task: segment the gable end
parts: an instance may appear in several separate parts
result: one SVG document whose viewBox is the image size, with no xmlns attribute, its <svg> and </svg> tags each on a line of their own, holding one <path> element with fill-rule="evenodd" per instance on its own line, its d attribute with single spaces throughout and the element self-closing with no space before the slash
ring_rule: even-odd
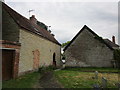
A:
<svg viewBox="0 0 120 90">
<path fill-rule="evenodd" d="M 82 31 L 86 29 L 90 32 L 96 37 L 94 38 L 100 41 L 100 42 L 106 45 L 109 49 L 113 50 L 114 49 L 101 38 L 103 37 L 100 37 L 87 26 L 85 24 L 84 26 L 77 34 L 70 42 L 63 50 L 64 51 L 72 44 L 75 39 L 79 36 Z"/>
</svg>

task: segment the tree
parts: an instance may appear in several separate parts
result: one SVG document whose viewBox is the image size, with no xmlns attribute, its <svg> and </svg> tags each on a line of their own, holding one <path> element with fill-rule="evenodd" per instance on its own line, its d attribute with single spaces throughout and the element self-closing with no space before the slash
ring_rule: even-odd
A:
<svg viewBox="0 0 120 90">
<path fill-rule="evenodd" d="M 115 49 L 114 52 L 114 58 L 117 62 L 117 67 L 120 68 L 120 49 Z"/>
<path fill-rule="evenodd" d="M 62 43 L 62 47 L 63 47 L 69 44 L 70 42 L 71 41 L 66 41 L 68 42 Z"/>
</svg>

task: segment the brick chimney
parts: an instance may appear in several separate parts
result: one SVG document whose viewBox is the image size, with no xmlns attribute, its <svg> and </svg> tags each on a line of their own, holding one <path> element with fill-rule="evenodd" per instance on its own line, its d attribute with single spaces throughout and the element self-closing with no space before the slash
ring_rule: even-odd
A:
<svg viewBox="0 0 120 90">
<path fill-rule="evenodd" d="M 112 42 L 115 43 L 115 36 L 112 36 Z"/>
<path fill-rule="evenodd" d="M 30 21 L 35 24 L 37 24 L 37 18 L 36 20 L 35 15 L 33 15 L 30 17 Z"/>
</svg>

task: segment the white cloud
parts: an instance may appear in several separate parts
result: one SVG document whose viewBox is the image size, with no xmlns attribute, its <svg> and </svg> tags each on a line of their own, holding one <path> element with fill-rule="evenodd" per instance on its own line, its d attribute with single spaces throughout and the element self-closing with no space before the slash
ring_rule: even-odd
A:
<svg viewBox="0 0 120 90">
<path fill-rule="evenodd" d="M 66 41 L 71 40 L 79 31 L 85 24 L 89 27 L 95 32 L 99 35 L 103 37 L 103 38 L 107 38 L 111 39 L 112 35 L 115 35 L 117 39 L 118 33 L 117 31 L 118 29 L 117 19 L 118 15 L 117 9 L 118 7 L 118 3 L 116 2 L 26 2 L 8 2 L 6 3 L 15 9 L 15 10 L 24 16 L 29 17 L 28 10 L 31 9 L 36 10 L 30 14 L 35 14 L 37 19 L 42 22 L 49 26 L 51 26 L 51 29 L 58 41 L 59 41 L 62 43 Z"/>
<path fill-rule="evenodd" d="M 15 0 L 14 2 L 118 2 L 120 0 Z M 12 0 L 4 0 L 8 2 L 12 2 L 14 1 Z"/>
</svg>

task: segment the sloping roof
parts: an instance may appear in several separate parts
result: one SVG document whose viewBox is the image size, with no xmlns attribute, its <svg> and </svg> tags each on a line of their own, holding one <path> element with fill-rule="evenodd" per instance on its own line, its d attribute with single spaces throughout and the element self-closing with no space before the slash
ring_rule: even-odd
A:
<svg viewBox="0 0 120 90">
<path fill-rule="evenodd" d="M 118 47 L 120 46 L 114 43 L 108 39 L 104 39 L 104 41 L 112 47 Z"/>
<path fill-rule="evenodd" d="M 18 25 L 20 28 L 24 28 L 24 29 L 36 34 L 46 39 L 55 43 L 59 45 L 62 45 L 49 33 L 50 32 L 42 28 L 38 25 L 33 23 L 28 19 L 21 15 L 11 8 L 4 3 L 2 3 L 2 8 L 4 8 L 14 20 Z"/>
<path fill-rule="evenodd" d="M 64 49 L 64 51 L 68 48 L 75 39 L 79 36 L 82 31 L 86 29 L 93 34 L 96 38 L 98 40 L 102 43 L 103 43 L 109 48 L 112 50 L 114 49 L 100 37 L 88 27 L 85 25 L 84 26 L 77 34 L 70 42 Z"/>
</svg>

